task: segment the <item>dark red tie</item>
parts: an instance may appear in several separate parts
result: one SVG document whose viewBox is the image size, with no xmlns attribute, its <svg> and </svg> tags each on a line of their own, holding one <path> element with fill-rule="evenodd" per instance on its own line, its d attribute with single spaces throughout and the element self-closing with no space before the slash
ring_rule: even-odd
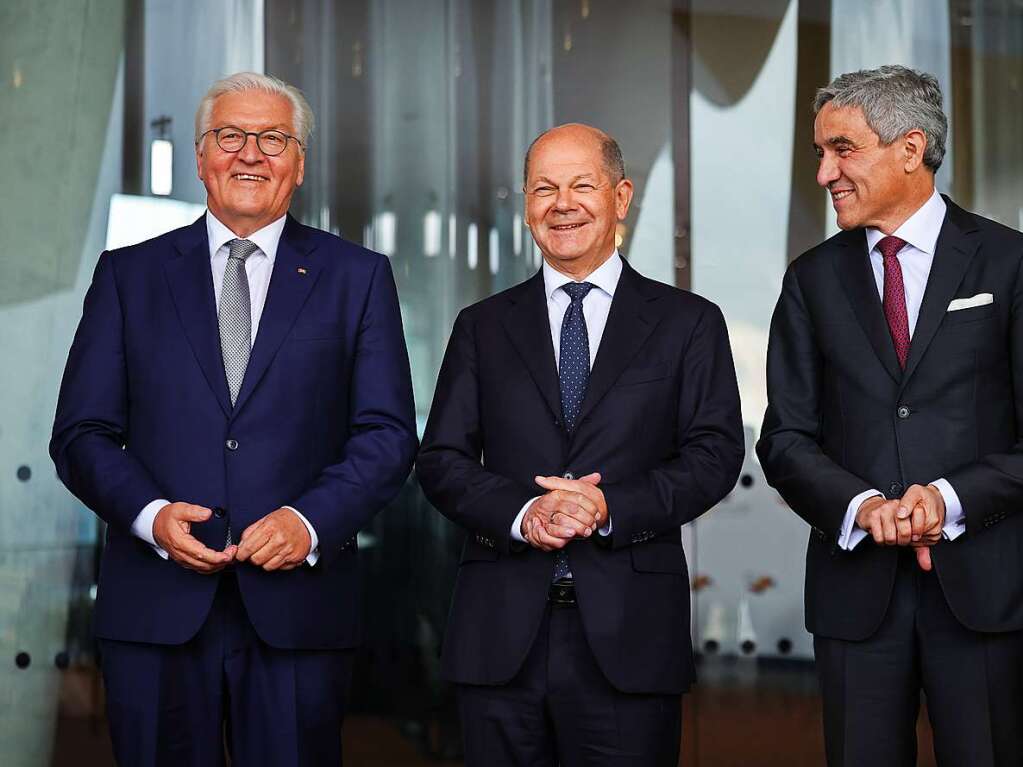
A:
<svg viewBox="0 0 1023 767">
<path fill-rule="evenodd" d="M 910 346 L 910 336 L 903 278 L 901 267 L 897 257 L 898 252 L 906 245 L 906 241 L 893 236 L 887 236 L 880 240 L 877 246 L 883 257 L 884 276 L 883 295 L 883 308 L 900 365 L 904 370 Z"/>
</svg>

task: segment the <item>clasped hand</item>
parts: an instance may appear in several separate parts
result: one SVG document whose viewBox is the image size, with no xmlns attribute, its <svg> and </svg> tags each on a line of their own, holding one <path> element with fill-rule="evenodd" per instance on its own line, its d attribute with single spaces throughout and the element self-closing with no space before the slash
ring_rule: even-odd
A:
<svg viewBox="0 0 1023 767">
<path fill-rule="evenodd" d="M 607 524 L 608 512 L 603 492 L 598 486 L 601 479 L 600 473 L 592 473 L 578 479 L 571 480 L 555 476 L 535 478 L 535 483 L 548 492 L 534 500 L 523 517 L 519 527 L 524 539 L 532 546 L 543 551 L 561 549 L 574 539 L 590 537 Z"/>
<path fill-rule="evenodd" d="M 299 566 L 307 558 L 311 545 L 309 533 L 301 519 L 291 509 L 281 508 L 265 516 L 245 529 L 237 545 L 233 544 L 220 551 L 208 548 L 191 534 L 191 525 L 208 520 L 212 513 L 211 509 L 193 504 L 179 502 L 166 505 L 158 513 L 153 522 L 153 536 L 159 546 L 168 553 L 169 557 L 183 567 L 204 574 L 211 574 L 219 571 L 233 562 L 249 562 L 267 571 L 289 570 Z"/>
<path fill-rule="evenodd" d="M 871 535 L 878 545 L 910 546 L 916 549 L 917 561 L 922 570 L 928 571 L 932 569 L 930 548 L 941 539 L 946 510 L 943 497 L 938 489 L 931 485 L 912 485 L 900 499 L 888 500 L 876 495 L 864 501 L 857 511 L 856 524 Z"/>
</svg>

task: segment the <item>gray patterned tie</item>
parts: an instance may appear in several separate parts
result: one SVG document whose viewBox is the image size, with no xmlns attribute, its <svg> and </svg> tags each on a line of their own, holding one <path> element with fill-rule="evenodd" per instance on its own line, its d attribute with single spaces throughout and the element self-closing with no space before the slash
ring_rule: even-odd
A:
<svg viewBox="0 0 1023 767">
<path fill-rule="evenodd" d="M 257 245 L 249 240 L 233 239 L 228 243 L 229 255 L 222 283 L 219 311 L 219 329 L 223 362 L 232 405 L 236 402 L 241 387 L 251 350 L 251 303 L 245 263 L 248 257 L 258 249 Z M 228 523 L 225 547 L 232 544 L 231 528 Z"/>
<path fill-rule="evenodd" d="M 248 240 L 234 239 L 229 242 L 229 256 L 222 283 L 219 312 L 219 325 L 222 356 L 232 405 L 236 402 L 243 380 L 251 349 L 251 304 L 245 263 L 247 258 L 258 249 L 258 245 Z"/>
</svg>

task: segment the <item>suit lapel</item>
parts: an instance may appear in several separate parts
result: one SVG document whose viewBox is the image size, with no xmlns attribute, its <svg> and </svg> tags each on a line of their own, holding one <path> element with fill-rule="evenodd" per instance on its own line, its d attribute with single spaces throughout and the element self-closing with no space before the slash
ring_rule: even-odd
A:
<svg viewBox="0 0 1023 767">
<path fill-rule="evenodd" d="M 178 253 L 164 264 L 165 273 L 179 318 L 197 361 L 210 387 L 226 416 L 230 416 L 231 408 L 221 352 L 205 215 L 184 230 L 174 245 Z"/>
<path fill-rule="evenodd" d="M 279 243 L 267 295 L 256 336 L 240 391 L 234 407 L 235 415 L 239 412 L 265 373 L 294 322 L 319 276 L 319 266 L 306 258 L 313 249 L 303 235 L 301 225 L 289 215 Z"/>
<path fill-rule="evenodd" d="M 503 323 L 509 338 L 555 417 L 560 421 L 562 414 L 559 382 L 551 336 L 542 270 L 510 294 L 512 305 L 504 316 Z"/>
<path fill-rule="evenodd" d="M 623 270 L 616 289 L 600 344 L 589 379 L 587 389 L 577 420 L 579 424 L 606 394 L 642 347 L 646 340 L 657 324 L 657 318 L 650 310 L 649 302 L 654 298 L 643 293 L 643 278 L 623 259 Z"/>
<path fill-rule="evenodd" d="M 865 232 L 861 229 L 840 235 L 836 240 L 839 250 L 834 261 L 839 280 L 846 292 L 851 305 L 877 356 L 890 376 L 898 383 L 903 377 L 877 288 L 867 249 Z"/>
<path fill-rule="evenodd" d="M 936 245 L 935 253 L 915 329 L 911 341 L 903 383 L 904 388 L 926 351 L 946 314 L 948 306 L 958 289 L 979 245 L 979 240 L 976 236 L 976 227 L 971 217 L 946 198 L 947 212 Z"/>
</svg>

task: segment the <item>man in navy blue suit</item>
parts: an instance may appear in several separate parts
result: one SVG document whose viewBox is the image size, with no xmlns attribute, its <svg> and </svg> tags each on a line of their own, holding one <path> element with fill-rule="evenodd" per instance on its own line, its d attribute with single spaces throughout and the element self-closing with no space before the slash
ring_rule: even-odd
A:
<svg viewBox="0 0 1023 767">
<path fill-rule="evenodd" d="M 694 679 L 687 570 L 679 529 L 714 505 L 733 488 L 743 460 L 743 435 L 736 379 L 723 316 L 712 302 L 641 276 L 621 257 L 616 246 L 616 226 L 626 217 L 633 192 L 618 145 L 609 135 L 586 125 L 563 125 L 540 135 L 526 154 L 524 186 L 527 222 L 544 258 L 543 268 L 527 281 L 463 310 L 455 321 L 416 468 L 425 493 L 437 508 L 467 532 L 443 648 L 443 674 L 458 685 L 467 767 L 527 765 L 676 767 L 680 743 L 680 697 Z"/>
<path fill-rule="evenodd" d="M 340 730 L 359 627 L 356 533 L 399 491 L 417 449 L 411 381 L 394 281 L 386 258 L 301 224 L 286 213 L 302 178 L 312 112 L 298 90 L 272 77 L 245 73 L 214 83 L 196 114 L 196 158 L 208 196 L 208 214 L 191 225 L 135 246 L 101 254 L 63 377 L 50 451 L 63 483 L 108 524 L 94 627 L 100 641 L 114 749 L 120 764 L 223 765 L 225 739 L 234 763 L 246 765 L 337 765 L 341 757 Z"/>
</svg>

